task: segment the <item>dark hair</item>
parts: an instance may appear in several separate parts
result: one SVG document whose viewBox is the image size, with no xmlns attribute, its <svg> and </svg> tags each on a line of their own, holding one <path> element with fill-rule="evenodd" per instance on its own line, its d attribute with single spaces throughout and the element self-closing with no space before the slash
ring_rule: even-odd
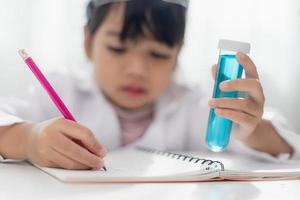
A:
<svg viewBox="0 0 300 200">
<path fill-rule="evenodd" d="M 123 26 L 120 36 L 120 40 L 123 42 L 128 39 L 136 40 L 142 37 L 146 37 L 144 28 L 146 27 L 147 31 L 149 31 L 151 35 L 156 41 L 164 43 L 171 47 L 182 44 L 184 38 L 186 23 L 186 8 L 180 5 L 165 2 L 161 0 L 132 0 L 125 2 L 125 10 Z M 87 29 L 90 35 L 93 36 L 97 30 L 102 24 L 109 12 L 111 7 L 115 3 L 106 4 L 98 7 L 91 1 L 87 7 Z"/>
</svg>

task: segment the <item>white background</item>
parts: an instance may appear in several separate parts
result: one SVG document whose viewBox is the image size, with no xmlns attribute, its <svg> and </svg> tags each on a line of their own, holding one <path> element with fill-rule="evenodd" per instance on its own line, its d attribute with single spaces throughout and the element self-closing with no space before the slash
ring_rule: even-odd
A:
<svg viewBox="0 0 300 200">
<path fill-rule="evenodd" d="M 216 48 L 218 39 L 225 38 L 250 42 L 252 46 L 251 56 L 257 65 L 264 88 L 268 106 L 274 107 L 283 113 L 291 123 L 292 127 L 300 133 L 299 113 L 300 91 L 299 87 L 300 81 L 300 0 L 209 0 L 205 1 L 191 0 L 189 14 L 186 44 L 180 58 L 180 67 L 178 71 L 181 80 L 189 85 L 200 84 L 209 92 L 212 88 L 212 81 L 210 75 L 210 66 L 217 61 L 217 52 Z M 71 73 L 85 73 L 89 66 L 84 56 L 82 45 L 86 0 L 0 0 L 0 96 L 17 95 L 30 83 L 36 83 L 33 77 L 17 55 L 17 49 L 26 48 L 36 60 L 44 71 L 51 70 L 64 70 Z"/>
</svg>

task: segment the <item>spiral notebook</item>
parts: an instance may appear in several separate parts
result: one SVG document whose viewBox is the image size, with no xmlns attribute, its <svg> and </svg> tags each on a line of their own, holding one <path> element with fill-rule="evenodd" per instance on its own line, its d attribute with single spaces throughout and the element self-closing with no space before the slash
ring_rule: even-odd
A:
<svg viewBox="0 0 300 200">
<path fill-rule="evenodd" d="M 229 156 L 224 155 L 218 160 L 208 159 L 201 157 L 163 151 L 158 151 L 145 148 L 133 148 L 129 149 L 124 149 L 109 153 L 104 160 L 108 171 L 100 170 L 67 170 L 41 167 L 37 166 L 38 168 L 52 176 L 64 182 L 86 182 L 90 183 L 94 182 L 105 183 L 144 182 L 189 182 L 204 181 L 227 180 L 254 180 L 277 179 L 296 179 L 300 177 L 300 167 L 299 163 L 282 165 L 282 164 L 267 163 L 250 160 L 242 160 L 238 161 Z M 229 168 L 226 168 L 226 163 Z"/>
</svg>

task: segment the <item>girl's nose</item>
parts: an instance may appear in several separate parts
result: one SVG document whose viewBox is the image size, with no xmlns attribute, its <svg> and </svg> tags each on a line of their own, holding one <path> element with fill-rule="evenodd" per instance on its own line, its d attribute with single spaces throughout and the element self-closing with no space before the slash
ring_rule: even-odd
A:
<svg viewBox="0 0 300 200">
<path fill-rule="evenodd" d="M 142 78 L 146 76 L 148 72 L 147 67 L 147 63 L 145 59 L 141 57 L 135 57 L 131 59 L 131 60 L 126 67 L 126 73 L 131 76 L 139 78 L 143 77 Z"/>
</svg>

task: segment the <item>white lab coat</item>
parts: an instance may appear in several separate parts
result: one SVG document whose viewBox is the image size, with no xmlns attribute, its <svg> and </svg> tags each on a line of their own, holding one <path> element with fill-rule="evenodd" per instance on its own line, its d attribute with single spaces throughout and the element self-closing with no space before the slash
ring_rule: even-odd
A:
<svg viewBox="0 0 300 200">
<path fill-rule="evenodd" d="M 202 93 L 199 88 L 190 89 L 173 83 L 163 95 L 157 100 L 154 119 L 144 135 L 131 145 L 134 146 L 143 146 L 153 148 L 159 150 L 170 150 L 185 151 L 189 150 L 206 151 L 205 137 L 209 108 L 207 103 L 209 96 Z M 78 122 L 79 122 L 92 130 L 98 140 L 109 150 L 113 150 L 121 147 L 121 131 L 116 113 L 111 104 L 105 98 L 96 85 L 94 78 L 83 80 L 72 76 L 60 74 L 49 74 L 48 78 Z M 9 125 L 26 121 L 38 122 L 62 116 L 51 101 L 45 91 L 37 83 L 35 87 L 30 87 L 27 94 L 22 98 L 0 98 L 0 126 Z M 287 129 L 283 124 L 279 118 L 274 116 L 268 116 L 279 133 L 294 149 L 294 153 L 291 159 L 300 159 L 300 136 Z M 243 155 L 247 155 L 274 160 L 282 159 L 288 155 L 281 155 L 280 158 L 274 158 L 267 154 L 253 150 L 244 145 L 232 137 L 229 145 L 227 151 L 236 152 Z M 0 155 L 0 162 L 11 160 L 4 160 Z"/>
</svg>

